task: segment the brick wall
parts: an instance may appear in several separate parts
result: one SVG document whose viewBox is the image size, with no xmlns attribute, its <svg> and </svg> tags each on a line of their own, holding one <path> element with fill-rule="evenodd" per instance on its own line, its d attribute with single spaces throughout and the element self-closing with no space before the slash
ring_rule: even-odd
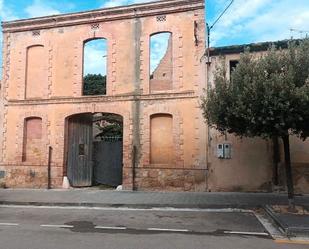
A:
<svg viewBox="0 0 309 249">
<path fill-rule="evenodd" d="M 66 173 L 67 165 L 67 138 L 66 121 L 72 115 L 82 113 L 114 113 L 122 116 L 124 127 L 123 150 L 123 184 L 125 189 L 132 189 L 134 184 L 140 189 L 157 190 L 205 190 L 206 180 L 196 179 L 192 176 L 196 170 L 205 172 L 205 151 L 198 150 L 200 139 L 204 139 L 203 128 L 198 126 L 200 114 L 198 103 L 200 94 L 198 85 L 203 82 L 205 76 L 202 72 L 200 60 L 204 52 L 205 45 L 204 28 L 204 1 L 200 0 L 189 1 L 173 0 L 130 7 L 122 7 L 111 10 L 100 10 L 83 13 L 40 18 L 34 20 L 14 21 L 3 24 L 5 56 L 3 61 L 4 75 L 1 99 L 6 104 L 3 110 L 3 117 L 0 121 L 3 132 L 0 167 L 5 173 L 4 181 L 7 187 L 45 187 L 47 179 L 48 147 L 53 147 L 51 162 L 52 186 L 59 188 Z M 84 42 L 99 37 L 107 38 L 107 96 L 82 96 L 83 50 Z M 169 169 L 161 165 L 161 170 L 157 169 L 158 164 L 151 162 L 151 115 L 171 115 L 173 119 L 170 137 L 173 149 L 173 154 Z M 160 83 L 158 89 L 152 89 L 149 74 L 150 59 L 149 52 L 149 41 L 152 33 L 167 32 L 172 33 L 167 52 L 155 74 L 155 78 L 160 79 L 166 71 L 170 82 Z M 200 43 L 196 45 L 193 38 L 196 19 L 200 21 Z M 43 50 L 38 51 L 27 58 L 27 50 L 38 44 Z M 41 118 L 41 127 L 36 120 L 25 125 L 25 120 L 32 117 Z M 135 164 L 133 160 L 133 144 L 137 145 L 138 153 Z M 179 186 L 179 182 L 184 179 L 190 183 Z M 158 173 L 157 183 L 153 180 Z M 152 179 L 153 185 L 148 182 Z M 138 139 L 135 134 L 140 134 Z"/>
</svg>

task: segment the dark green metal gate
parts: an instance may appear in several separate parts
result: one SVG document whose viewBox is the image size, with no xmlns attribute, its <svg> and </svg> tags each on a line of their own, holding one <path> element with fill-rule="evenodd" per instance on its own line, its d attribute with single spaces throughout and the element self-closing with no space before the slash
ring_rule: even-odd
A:
<svg viewBox="0 0 309 249">
<path fill-rule="evenodd" d="M 94 184 L 101 184 L 116 187 L 122 184 L 123 163 L 122 158 L 123 160 L 123 146 L 122 137 L 104 137 L 103 141 L 98 141 L 94 142 L 93 152 L 94 170 Z"/>
</svg>

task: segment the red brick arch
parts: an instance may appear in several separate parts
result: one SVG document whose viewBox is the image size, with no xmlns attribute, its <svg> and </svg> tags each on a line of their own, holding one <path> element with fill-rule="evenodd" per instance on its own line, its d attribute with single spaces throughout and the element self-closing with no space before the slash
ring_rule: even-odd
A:
<svg viewBox="0 0 309 249">
<path fill-rule="evenodd" d="M 181 168 L 184 167 L 184 162 L 183 139 L 183 133 L 182 120 L 179 111 L 175 108 L 170 107 L 163 104 L 159 105 L 153 105 L 147 108 L 147 112 L 145 112 L 141 120 L 141 128 L 142 132 L 141 141 L 143 141 L 142 146 L 142 153 L 141 164 L 147 167 L 150 165 L 150 122 L 151 116 L 158 114 L 167 114 L 173 116 L 173 134 L 171 134 L 175 148 L 175 157 L 173 167 Z"/>
<path fill-rule="evenodd" d="M 54 145 L 55 149 L 57 152 L 54 156 L 54 160 L 56 164 L 63 166 L 63 170 L 65 173 L 65 169 L 64 160 L 66 151 L 65 150 L 65 139 L 66 135 L 65 130 L 65 123 L 68 117 L 78 114 L 87 113 L 111 113 L 116 114 L 122 116 L 123 120 L 123 161 L 124 167 L 130 167 L 131 163 L 130 158 L 131 160 L 132 126 L 132 118 L 129 112 L 125 110 L 125 108 L 122 109 L 111 103 L 107 104 L 101 104 L 100 103 L 94 107 L 93 105 L 88 105 L 90 106 L 83 105 L 77 108 L 71 108 L 68 111 L 57 114 L 56 121 L 57 138 Z"/>
<path fill-rule="evenodd" d="M 27 162 L 23 162 L 22 157 L 23 159 L 23 148 L 24 134 L 24 130 L 25 120 L 36 117 L 37 118 L 41 118 L 42 120 L 42 156 L 43 154 L 41 161 L 37 161 L 34 165 L 40 165 L 44 164 L 47 165 L 48 155 L 48 147 L 50 143 L 49 136 L 49 130 L 50 122 L 48 121 L 48 117 L 45 113 L 41 112 L 34 111 L 30 111 L 24 113 L 19 116 L 18 122 L 16 125 L 16 146 L 17 150 L 16 157 L 16 161 L 20 162 L 23 164 L 27 164 Z"/>
</svg>

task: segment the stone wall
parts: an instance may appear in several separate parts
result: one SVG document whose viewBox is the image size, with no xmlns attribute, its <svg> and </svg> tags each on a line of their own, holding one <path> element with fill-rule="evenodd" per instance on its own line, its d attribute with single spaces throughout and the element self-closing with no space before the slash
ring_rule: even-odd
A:
<svg viewBox="0 0 309 249">
<path fill-rule="evenodd" d="M 207 189 L 206 182 L 206 170 L 185 169 L 163 168 L 145 168 L 143 169 L 137 169 L 136 176 L 136 185 L 137 189 L 143 190 L 147 190 L 151 189 L 155 191 L 162 191 L 166 190 L 173 191 L 189 191 L 193 192 L 197 191 L 204 191 Z"/>
</svg>

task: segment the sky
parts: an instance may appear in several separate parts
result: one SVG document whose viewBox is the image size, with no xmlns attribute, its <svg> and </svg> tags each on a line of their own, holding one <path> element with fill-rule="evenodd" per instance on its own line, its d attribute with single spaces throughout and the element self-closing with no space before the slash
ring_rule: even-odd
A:
<svg viewBox="0 0 309 249">
<path fill-rule="evenodd" d="M 86 43 L 84 49 L 84 75 L 91 74 L 97 74 L 106 75 L 107 65 L 107 48 L 108 44 L 106 39 L 99 39 L 95 40 L 92 40 Z"/>
<path fill-rule="evenodd" d="M 225 14 L 212 29 L 210 33 L 211 46 L 223 46 L 256 42 L 273 41 L 290 38 L 292 36 L 295 38 L 305 37 L 309 32 L 309 0 L 234 0 L 233 4 Z M 5 21 L 49 15 L 74 12 L 89 10 L 100 8 L 117 6 L 138 3 L 150 2 L 153 0 L 60 0 L 0 0 L 0 17 L 1 21 Z M 211 25 L 230 2 L 232 0 L 206 0 L 206 20 Z M 161 49 L 156 48 L 159 54 L 156 57 L 157 63 L 164 54 L 164 41 Z M 95 46 L 93 46 L 91 51 L 95 52 Z M 291 32 L 290 28 L 296 30 Z"/>
<path fill-rule="evenodd" d="M 150 43 L 150 74 L 152 74 L 155 70 L 159 64 L 161 60 L 165 54 L 167 50 L 168 46 L 168 42 L 170 38 L 171 34 L 169 33 L 161 33 L 151 36 Z"/>
</svg>

